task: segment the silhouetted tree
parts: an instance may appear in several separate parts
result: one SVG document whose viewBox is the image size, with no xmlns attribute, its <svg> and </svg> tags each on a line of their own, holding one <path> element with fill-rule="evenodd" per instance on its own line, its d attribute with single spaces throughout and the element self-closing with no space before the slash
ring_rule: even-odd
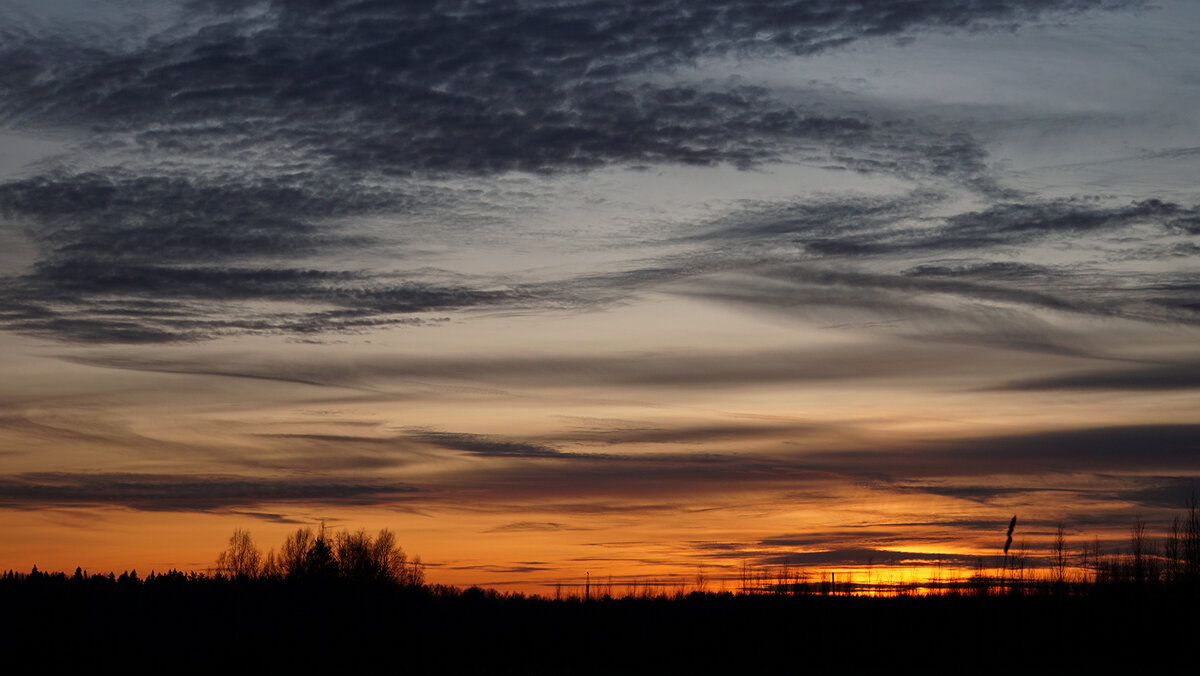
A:
<svg viewBox="0 0 1200 676">
<path fill-rule="evenodd" d="M 1137 518 L 1131 527 L 1130 536 L 1130 575 L 1135 583 L 1140 585 L 1147 580 L 1147 557 L 1145 531 L 1147 526 L 1142 519 Z"/>
<path fill-rule="evenodd" d="M 315 538 L 311 528 L 300 528 L 295 532 L 288 535 L 280 552 L 277 562 L 281 576 L 288 578 L 294 578 L 302 575 L 308 550 L 312 545 Z"/>
<path fill-rule="evenodd" d="M 255 545 L 248 531 L 241 529 L 236 529 L 229 541 L 229 547 L 218 556 L 217 563 L 217 568 L 219 572 L 233 578 L 246 579 L 256 578 L 260 572 L 262 558 L 261 553 Z"/>
<path fill-rule="evenodd" d="M 1179 582 L 1182 578 L 1182 533 L 1180 517 L 1177 515 L 1173 518 L 1170 530 L 1164 541 L 1163 549 L 1165 568 L 1165 576 L 1168 582 Z"/>
<path fill-rule="evenodd" d="M 378 534 L 372 546 L 373 557 L 380 572 L 381 579 L 409 586 L 420 586 L 424 584 L 424 569 L 419 556 L 414 556 L 411 562 L 404 551 L 395 540 L 395 536 L 390 530 L 382 529 Z"/>
<path fill-rule="evenodd" d="M 273 549 L 268 551 L 267 555 L 265 556 L 259 573 L 260 577 L 270 579 L 278 579 L 283 576 L 279 562 Z"/>
<path fill-rule="evenodd" d="M 373 540 L 363 528 L 353 533 L 344 530 L 334 537 L 334 554 L 340 576 L 346 579 L 369 582 L 388 582 L 409 585 L 423 584 L 423 574 L 420 570 L 419 560 L 410 563 L 403 549 L 396 543 L 394 535 L 387 529 L 381 530 Z"/>
<path fill-rule="evenodd" d="M 312 541 L 308 549 L 304 553 L 299 573 L 296 577 L 311 580 L 324 580 L 337 578 L 338 572 L 338 566 L 333 551 L 322 530 Z"/>
<path fill-rule="evenodd" d="M 1189 584 L 1195 584 L 1200 574 L 1200 504 L 1194 492 L 1187 502 L 1187 511 L 1184 517 L 1183 531 L 1181 540 L 1182 574 Z"/>
<path fill-rule="evenodd" d="M 292 579 L 327 579 L 338 578 L 363 582 L 382 582 L 413 586 L 424 585 L 424 570 L 419 557 L 409 558 L 390 530 L 383 529 L 373 538 L 363 529 L 354 532 L 342 531 L 328 538 L 323 530 L 315 534 L 311 529 L 302 528 L 288 535 L 278 555 L 271 551 L 262 567 L 262 575 Z"/>
<path fill-rule="evenodd" d="M 360 529 L 353 533 L 343 531 L 335 535 L 333 549 L 340 576 L 344 578 L 359 581 L 375 581 L 381 578 L 381 570 L 374 556 L 371 539 L 366 533 L 365 529 Z"/>
<path fill-rule="evenodd" d="M 1053 559 L 1056 589 L 1059 593 L 1063 592 L 1065 588 L 1067 557 L 1066 553 L 1065 532 L 1063 524 L 1059 523 L 1057 526 L 1054 543 L 1054 561 Z"/>
</svg>

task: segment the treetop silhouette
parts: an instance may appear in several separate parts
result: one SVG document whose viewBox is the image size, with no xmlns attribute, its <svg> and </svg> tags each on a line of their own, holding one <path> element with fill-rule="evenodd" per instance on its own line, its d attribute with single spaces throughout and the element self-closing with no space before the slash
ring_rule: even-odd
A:
<svg viewBox="0 0 1200 676">
<path fill-rule="evenodd" d="M 329 537 L 323 528 L 316 532 L 309 528 L 301 528 L 287 536 L 277 556 L 273 549 L 264 557 L 254 543 L 248 531 L 237 529 L 231 537 L 228 548 L 217 557 L 217 573 L 235 579 L 281 579 L 315 581 L 340 579 L 358 582 L 390 583 L 405 586 L 420 586 L 424 584 L 424 568 L 418 555 L 410 559 L 389 529 L 382 529 L 373 538 L 363 529 L 353 532 L 342 530 Z"/>
</svg>

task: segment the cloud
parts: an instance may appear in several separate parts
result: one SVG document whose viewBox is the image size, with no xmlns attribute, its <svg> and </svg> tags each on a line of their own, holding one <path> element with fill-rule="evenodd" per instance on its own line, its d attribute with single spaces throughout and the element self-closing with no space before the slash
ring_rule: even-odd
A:
<svg viewBox="0 0 1200 676">
<path fill-rule="evenodd" d="M 1049 238 L 1067 239 L 1104 233 L 1125 231 L 1142 224 L 1155 226 L 1165 235 L 1178 229 L 1181 222 L 1198 217 L 1200 208 L 1150 198 L 1117 207 L 1079 199 L 1044 200 L 1030 199 L 1020 202 L 999 202 L 985 209 L 935 217 L 928 216 L 927 209 L 945 201 L 945 195 L 922 190 L 901 196 L 851 196 L 792 204 L 763 204 L 724 215 L 715 228 L 694 238 L 751 244 L 760 239 L 774 246 L 786 243 L 817 258 L 847 259 L 952 252 L 957 250 L 977 252 L 1030 244 Z M 972 271 L 934 266 L 917 271 L 961 274 Z M 996 278 L 1005 268 L 983 267 L 972 270 Z"/>
<path fill-rule="evenodd" d="M 996 498 L 1020 496 L 1036 493 L 1059 491 L 1069 493 L 1077 493 L 1078 489 L 1060 489 L 1037 487 L 1023 487 L 987 485 L 960 485 L 922 484 L 918 482 L 906 487 L 916 491 L 940 496 L 966 500 L 981 503 L 988 503 Z"/>
<path fill-rule="evenodd" d="M 744 441 L 775 438 L 786 436 L 804 437 L 828 431 L 831 426 L 809 422 L 788 423 L 686 425 L 678 426 L 627 426 L 575 431 L 560 432 L 555 435 L 558 439 L 580 443 L 598 443 L 610 445 L 643 444 L 706 444 L 718 441 Z"/>
<path fill-rule="evenodd" d="M 432 285 L 413 282 L 390 284 L 365 281 L 363 286 L 346 285 L 347 274 L 307 269 L 248 269 L 214 268 L 187 269 L 151 266 L 97 267 L 69 265 L 40 267 L 36 272 L 1 285 L 10 296 L 0 303 L 0 317 L 11 330 L 78 343 L 134 343 L 200 340 L 243 333 L 306 334 L 353 332 L 370 328 L 418 324 L 426 320 L 411 315 L 495 305 L 512 296 L 508 291 Z M 310 309 L 262 307 L 257 302 L 306 303 Z M 127 295 L 114 301 L 111 294 Z"/>
<path fill-rule="evenodd" d="M 1123 530 L 1137 518 L 1146 518 L 1149 511 L 1152 521 L 1158 521 L 1185 507 L 1200 485 L 1200 472 L 1193 464 L 1180 469 L 1176 475 L 1152 474 L 1153 466 L 1143 471 L 1136 468 L 1119 468 L 1109 472 L 1101 462 L 1096 468 L 1080 467 L 1075 474 L 1061 473 L 1062 479 L 1048 486 L 1035 475 L 1007 475 L 1004 481 L 989 485 L 977 479 L 968 484 L 956 485 L 940 480 L 912 480 L 879 486 L 881 490 L 923 493 L 966 500 L 982 504 L 1023 505 L 1032 511 L 1039 504 L 1054 504 L 1058 493 L 1066 515 L 1057 519 L 1021 517 L 1021 532 L 1026 535 L 1046 538 L 1053 534 L 1060 523 L 1065 524 L 1068 533 L 1077 533 L 1084 529 Z M 998 530 L 992 522 L 980 522 L 977 529 L 985 533 Z M 957 529 L 972 528 L 970 523 L 957 524 L 952 521 L 943 525 Z M 937 523 L 892 524 L 920 529 Z"/>
<path fill-rule="evenodd" d="M 426 458 L 426 454 L 405 438 L 334 434 L 277 433 L 273 434 L 255 434 L 257 438 L 279 442 L 275 449 L 228 459 L 226 463 L 254 469 L 272 469 L 282 471 L 350 472 L 375 471 L 404 467 Z"/>
<path fill-rule="evenodd" d="M 821 551 L 799 551 L 773 554 L 760 557 L 758 561 L 759 565 L 782 566 L 862 566 L 866 565 L 909 566 L 926 566 L 937 563 L 944 563 L 968 566 L 977 563 L 977 556 L 931 552 L 894 551 L 882 549 L 855 547 Z"/>
<path fill-rule="evenodd" d="M 1076 237 L 1098 232 L 1126 229 L 1141 223 L 1157 224 L 1165 227 L 1173 225 L 1178 218 L 1192 216 L 1200 212 L 1200 207 L 1186 207 L 1156 199 L 1148 199 L 1117 207 L 1094 206 L 1067 200 L 1036 203 L 1000 203 L 983 211 L 965 213 L 948 218 L 946 225 L 925 236 L 919 236 L 898 244 L 902 248 L 935 249 L 974 249 L 993 246 L 1022 244 L 1044 237 Z"/>
<path fill-rule="evenodd" d="M 691 88 L 651 86 L 645 77 L 716 56 L 810 54 L 858 41 L 935 29 L 1005 27 L 1052 12 L 1118 8 L 1139 3 L 1017 0 L 983 5 L 963 0 L 943 0 L 898 9 L 893 3 L 877 1 L 850 5 L 793 0 L 771 4 L 711 0 L 686 5 L 657 1 L 632 4 L 526 2 L 501 6 L 451 3 L 429 7 L 348 1 L 331 3 L 272 2 L 232 12 L 226 3 L 190 5 L 199 12 L 191 23 L 122 51 L 79 47 L 51 40 L 27 40 L 0 52 L 8 111 L 14 117 L 133 133 L 138 144 L 166 152 L 183 146 L 213 154 L 242 154 L 259 139 L 354 170 L 366 167 L 389 172 L 482 172 L 590 167 L 604 162 L 744 162 L 773 156 L 773 141 L 815 135 L 826 138 L 855 132 L 862 123 L 802 114 L 754 100 L 750 89 L 705 93 Z M 932 156 L 935 171 L 957 152 L 951 143 Z"/>
<path fill-rule="evenodd" d="M 556 531 L 569 528 L 560 522 L 544 522 L 522 521 L 520 522 L 514 522 L 495 527 L 486 531 L 490 533 L 501 532 L 519 532 L 542 531 Z"/>
<path fill-rule="evenodd" d="M 851 474 L 857 470 L 865 475 L 888 477 L 892 479 L 916 479 L 991 476 L 1021 477 L 1040 476 L 1050 473 L 1081 474 L 1161 471 L 1188 474 L 1200 472 L 1200 425 L 1188 424 L 1104 426 L 934 441 L 901 446 L 879 451 L 844 451 L 805 455 L 804 460 L 811 466 Z M 966 497 L 985 498 L 1003 490 L 1016 489 L 1011 480 L 998 489 L 995 485 L 947 489 L 944 484 L 925 484 L 920 490 L 957 491 Z M 896 488 L 905 489 L 915 487 L 900 483 Z M 1023 490 L 1042 490 L 1037 486 Z"/>
<path fill-rule="evenodd" d="M 411 208 L 419 199 L 301 175 L 248 180 L 241 176 L 182 177 L 131 174 L 127 169 L 33 178 L 0 185 L 0 210 L 16 223 L 27 223 L 28 237 L 37 245 L 39 256 L 24 272 L 0 279 L 6 297 L 0 303 L 0 316 L 11 329 L 85 342 L 156 342 L 193 339 L 246 331 L 306 333 L 412 322 L 411 314 L 511 301 L 510 291 L 406 279 L 393 273 L 295 266 L 305 258 L 320 266 L 321 257 L 371 246 L 370 238 L 342 233 L 328 221 L 350 215 L 367 216 L 380 210 Z M 273 310 L 261 303 L 287 304 L 287 310 Z"/>
<path fill-rule="evenodd" d="M 323 220 L 348 215 L 362 215 L 413 204 L 414 198 L 343 183 L 329 184 L 318 176 L 301 174 L 275 176 L 158 174 L 114 168 L 84 172 L 41 175 L 0 185 L 0 209 L 7 217 L 35 219 L 40 225 L 30 233 L 49 256 L 71 260 L 82 258 L 100 261 L 154 261 L 160 263 L 196 263 L 252 259 L 263 256 L 298 255 L 340 247 L 370 245 L 369 239 L 346 237 L 317 226 Z"/>
<path fill-rule="evenodd" d="M 1159 391 L 1200 389 L 1200 362 L 1184 361 L 1178 363 L 1117 369 L 1091 370 L 1009 382 L 993 389 L 1012 391 L 1046 391 L 1069 390 L 1094 391 Z"/>
<path fill-rule="evenodd" d="M 98 367 L 139 371 L 261 379 L 336 387 L 375 388 L 397 379 L 460 382 L 507 387 L 540 388 L 617 386 L 621 387 L 666 388 L 692 387 L 723 388 L 782 383 L 888 380 L 927 374 L 937 366 L 968 369 L 979 357 L 969 350 L 907 342 L 797 349 L 771 349 L 732 351 L 635 352 L 593 355 L 553 355 L 530 357 L 507 354 L 382 356 L 335 359 L 311 358 L 296 360 L 232 354 L 214 358 L 150 358 L 127 351 L 61 355 L 69 362 Z M 647 442 L 657 433 L 652 431 L 616 430 L 614 438 L 635 440 L 640 433 Z M 716 428 L 685 433 L 707 435 L 736 434 L 741 430 Z M 803 425 L 792 428 L 792 432 L 804 432 Z"/>
<path fill-rule="evenodd" d="M 251 332 L 309 334 L 402 325 L 433 311 L 561 309 L 623 301 L 642 290 L 731 268 L 753 267 L 766 247 L 767 277 L 799 258 L 827 260 L 980 249 L 1164 218 L 1176 232 L 1189 232 L 1196 210 L 1151 200 L 1123 209 L 1089 209 L 1066 203 L 1005 204 L 946 218 L 941 227 L 914 227 L 943 196 L 924 188 L 904 197 L 767 206 L 759 213 L 737 213 L 713 231 L 688 240 L 700 254 L 624 270 L 539 281 L 477 277 L 447 281 L 447 273 L 411 264 L 405 272 L 333 263 L 377 247 L 400 248 L 396 230 L 352 233 L 344 222 L 372 216 L 404 223 L 424 208 L 453 213 L 460 197 L 434 187 L 436 181 L 517 171 L 546 175 L 612 166 L 732 164 L 744 168 L 784 159 L 917 181 L 948 180 L 993 200 L 1013 198 L 988 168 L 983 143 L 962 126 L 827 92 L 789 91 L 702 76 L 704 59 L 808 55 L 864 40 L 916 35 L 929 30 L 991 30 L 1071 12 L 1124 9 L 1136 2 L 973 2 L 946 0 L 898 8 L 894 3 L 728 2 L 561 3 L 385 5 L 347 1 L 332 3 L 189 3 L 166 15 L 178 24 L 120 44 L 52 34 L 54 22 L 13 29 L 13 43 L 0 51 L 0 112 L 13 126 L 82 136 L 73 154 L 122 158 L 118 164 L 78 171 L 63 165 L 0 185 L 0 211 L 21 227 L 38 251 L 29 268 L 1 280 L 0 322 L 14 330 L 81 342 L 168 342 Z M 1073 311 L 1118 312 L 1121 302 L 1087 303 L 1083 298 L 991 283 L 939 280 L 928 269 L 920 281 L 886 280 L 892 294 L 877 294 L 884 279 L 830 279 L 806 270 L 819 304 L 898 309 L 895 294 L 945 294 Z M 1142 303 L 1166 319 L 1197 321 L 1184 289 L 1170 288 Z"/>
<path fill-rule="evenodd" d="M 748 304 L 775 304 L 794 307 L 817 306 L 868 309 L 881 312 L 890 307 L 899 316 L 914 316 L 946 314 L 945 310 L 927 299 L 931 296 L 955 296 L 970 300 L 1000 302 L 1056 310 L 1100 314 L 1109 314 L 1101 305 L 1057 297 L 1046 291 L 1010 287 L 1002 285 L 943 279 L 929 279 L 904 275 L 846 271 L 813 266 L 766 266 L 737 278 L 723 277 L 711 282 L 698 280 L 695 291 L 689 289 L 688 293 L 713 297 L 723 295 L 730 300 L 738 299 Z"/>
<path fill-rule="evenodd" d="M 867 492 L 920 493 L 981 503 L 1043 500 L 1052 493 L 1109 505 L 1137 504 L 1156 509 L 1179 507 L 1200 474 L 1200 425 L 1147 425 L 1082 429 L 920 443 L 860 442 L 856 448 L 834 451 L 794 446 L 785 425 L 776 442 L 754 450 L 720 451 L 720 442 L 701 451 L 686 447 L 674 452 L 589 454 L 561 451 L 547 443 L 459 433 L 405 432 L 394 439 L 318 438 L 309 446 L 301 434 L 282 456 L 266 452 L 240 462 L 241 466 L 267 468 L 275 464 L 314 473 L 317 477 L 273 478 L 255 476 L 40 472 L 0 476 L 0 503 L 9 508 L 28 509 L 106 505 L 148 511 L 223 511 L 235 509 L 274 514 L 273 505 L 305 504 L 440 507 L 502 513 L 515 507 L 565 514 L 685 512 L 699 506 L 742 504 L 748 495 L 781 503 L 809 502 L 854 483 Z M 358 472 L 398 466 L 395 449 L 402 444 L 399 460 L 410 460 L 413 443 L 427 447 L 425 460 L 438 458 L 437 449 L 466 452 L 488 461 L 454 466 L 426 478 L 420 486 L 383 479 L 356 479 L 328 472 Z M 854 537 L 812 533 L 813 541 L 762 542 L 761 546 L 808 546 L 870 542 L 876 546 L 895 542 L 886 523 L 876 528 L 845 529 Z M 510 522 L 503 530 L 566 528 L 559 520 Z M 909 540 L 939 527 L 894 526 Z M 1107 513 L 1099 524 L 1123 523 L 1129 510 Z M 953 527 L 987 530 L 988 524 L 964 522 Z"/>
<path fill-rule="evenodd" d="M 834 533 L 823 533 L 810 538 L 797 539 L 788 537 L 769 538 L 757 543 L 731 542 L 711 542 L 693 543 L 693 547 L 704 561 L 745 564 L 755 567 L 769 566 L 801 568 L 823 566 L 924 566 L 938 563 L 955 564 L 967 566 L 976 564 L 976 556 L 931 552 L 896 551 L 881 547 L 861 546 L 861 534 Z M 920 539 L 911 537 L 904 540 L 907 545 Z M 847 541 L 845 545 L 839 544 L 843 540 Z M 798 546 L 804 549 L 791 549 Z"/>
<path fill-rule="evenodd" d="M 1196 275 L 1162 261 L 1191 254 L 1179 251 L 1176 222 L 1200 212 L 1200 207 L 1150 199 L 1119 206 L 1083 199 L 999 203 L 982 210 L 945 214 L 947 196 L 924 190 L 898 196 L 880 197 L 848 195 L 794 203 L 756 203 L 712 219 L 708 227 L 685 239 L 719 252 L 676 263 L 676 277 L 660 273 L 665 290 L 782 315 L 820 317 L 835 323 L 838 315 L 868 320 L 924 322 L 925 336 L 950 336 L 975 323 L 974 343 L 1011 334 L 1011 339 L 991 340 L 1020 349 L 1050 347 L 1046 336 L 1027 335 L 1048 313 L 1194 325 L 1200 320 Z M 1088 257 L 1046 256 L 1049 249 L 1071 245 Z M 1052 348 L 1067 354 L 1075 349 L 1059 339 Z"/>
<path fill-rule="evenodd" d="M 378 481 L 367 482 L 323 481 L 315 479 L 274 479 L 228 476 L 105 473 L 77 473 L 37 472 L 0 477 L 0 503 L 8 508 L 39 509 L 48 506 L 119 506 L 142 511 L 220 511 L 275 503 L 319 503 L 333 505 L 365 505 L 401 500 L 415 492 L 417 488 L 392 482 Z"/>
<path fill-rule="evenodd" d="M 273 523 L 293 525 L 305 525 L 309 523 L 308 521 L 293 518 L 286 515 L 275 513 L 254 511 L 242 510 L 230 510 L 231 513 L 258 519 Z"/>
<path fill-rule="evenodd" d="M 843 449 L 831 450 L 822 437 L 797 446 L 789 424 L 781 423 L 774 443 L 755 449 L 729 449 L 719 439 L 699 450 L 690 446 L 693 436 L 682 434 L 688 445 L 650 454 L 613 445 L 609 454 L 572 453 L 565 440 L 525 441 L 474 434 L 406 432 L 408 438 L 440 448 L 465 451 L 481 458 L 506 461 L 473 464 L 439 476 L 435 493 L 424 492 L 419 498 L 441 504 L 457 504 L 457 495 L 468 493 L 477 509 L 493 509 L 500 505 L 537 505 L 552 511 L 575 512 L 563 500 L 581 501 L 596 508 L 609 503 L 640 513 L 651 505 L 672 505 L 675 511 L 689 504 L 719 502 L 741 495 L 801 491 L 807 501 L 834 487 L 855 483 L 874 491 L 928 494 L 983 503 L 1056 493 L 1095 500 L 1146 500 L 1139 491 L 1157 491 L 1164 482 L 1111 481 L 1104 478 L 1158 474 L 1178 477 L 1170 496 L 1177 497 L 1183 477 L 1200 476 L 1200 425 L 1148 425 L 1084 428 L 920 442 L 881 444 L 876 440 L 842 439 Z M 1047 475 L 1061 476 L 1061 480 L 1046 484 Z"/>
<path fill-rule="evenodd" d="M 426 432 L 410 435 L 416 439 L 441 448 L 462 451 L 485 457 L 518 458 L 560 458 L 572 456 L 549 446 L 541 444 L 516 442 L 496 439 L 481 435 L 457 433 Z"/>
<path fill-rule="evenodd" d="M 853 547 L 867 545 L 882 548 L 905 545 L 912 546 L 916 543 L 925 543 L 930 546 L 954 541 L 974 540 L 981 536 L 988 538 L 1003 537 L 1010 517 L 1006 512 L 994 518 L 951 518 L 913 521 L 889 520 L 885 523 L 869 523 L 857 527 L 845 526 L 831 530 L 815 530 L 801 534 L 789 534 L 770 536 L 754 542 L 743 544 L 739 548 L 766 551 L 777 549 L 812 549 Z M 1059 522 L 1056 520 L 1021 516 L 1021 534 L 1053 534 Z"/>
<path fill-rule="evenodd" d="M 1119 479 L 1122 487 L 1112 492 L 1113 499 L 1131 503 L 1136 506 L 1159 510 L 1163 509 L 1178 510 L 1185 509 L 1191 500 L 1195 500 L 1200 490 L 1200 474 L 1193 474 L 1189 476 L 1157 476 L 1113 477 Z M 1140 516 L 1132 513 L 1129 517 Z M 1126 521 L 1132 523 L 1132 517 Z"/>
<path fill-rule="evenodd" d="M 495 573 L 523 574 L 555 570 L 553 567 L 546 565 L 519 565 L 509 566 L 486 564 L 466 564 L 462 565 L 444 565 L 444 569 L 479 571 Z M 501 583 L 491 582 L 490 585 L 502 584 Z M 508 580 L 507 584 L 514 584 L 516 583 Z"/>
</svg>

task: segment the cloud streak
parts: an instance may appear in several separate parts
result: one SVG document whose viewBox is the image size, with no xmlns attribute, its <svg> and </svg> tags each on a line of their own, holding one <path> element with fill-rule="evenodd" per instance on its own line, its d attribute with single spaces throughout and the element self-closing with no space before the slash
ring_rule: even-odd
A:
<svg viewBox="0 0 1200 676">
<path fill-rule="evenodd" d="M 38 509 L 48 506 L 117 506 L 142 511 L 181 511 L 210 512 L 262 505 L 315 502 L 342 506 L 375 504 L 403 499 L 416 491 L 412 486 L 379 481 L 367 482 L 324 481 L 309 479 L 271 479 L 230 476 L 174 475 L 118 473 L 99 473 L 95 474 L 38 472 L 0 477 L 0 503 L 9 508 Z"/>
<path fill-rule="evenodd" d="M 768 349 L 736 351 L 648 352 L 602 355 L 576 354 L 535 357 L 508 354 L 379 356 L 333 359 L 266 359 L 253 355 L 228 355 L 217 359 L 149 358 L 125 351 L 102 354 L 62 355 L 69 362 L 95 367 L 136 371 L 271 380 L 321 386 L 373 389 L 398 381 L 469 382 L 507 387 L 550 388 L 730 388 L 769 384 L 900 380 L 937 371 L 937 365 L 969 370 L 978 356 L 973 351 L 937 345 L 868 343 L 857 346 L 829 346 L 806 349 Z M 878 346 L 887 345 L 893 352 L 882 354 Z"/>
<path fill-rule="evenodd" d="M 1117 369 L 1091 370 L 1046 377 L 1015 381 L 1003 385 L 997 389 L 1013 391 L 1049 391 L 1070 390 L 1093 391 L 1159 391 L 1200 389 L 1200 363 L 1185 362 L 1176 364 Z"/>
</svg>

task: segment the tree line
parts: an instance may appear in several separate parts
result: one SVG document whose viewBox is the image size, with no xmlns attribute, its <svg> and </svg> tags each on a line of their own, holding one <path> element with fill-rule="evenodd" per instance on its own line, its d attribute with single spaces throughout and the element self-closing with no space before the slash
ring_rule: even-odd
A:
<svg viewBox="0 0 1200 676">
<path fill-rule="evenodd" d="M 288 535 L 278 552 L 273 549 L 263 555 L 246 529 L 236 529 L 230 539 L 227 548 L 218 555 L 215 574 L 233 579 L 277 579 L 315 581 L 338 579 L 359 582 L 387 583 L 405 586 L 423 586 L 425 581 L 424 568 L 418 555 L 410 559 L 389 529 L 382 529 L 373 537 L 363 529 L 352 532 L 344 530 L 329 535 L 323 526 L 318 531 L 305 527 Z"/>
</svg>

